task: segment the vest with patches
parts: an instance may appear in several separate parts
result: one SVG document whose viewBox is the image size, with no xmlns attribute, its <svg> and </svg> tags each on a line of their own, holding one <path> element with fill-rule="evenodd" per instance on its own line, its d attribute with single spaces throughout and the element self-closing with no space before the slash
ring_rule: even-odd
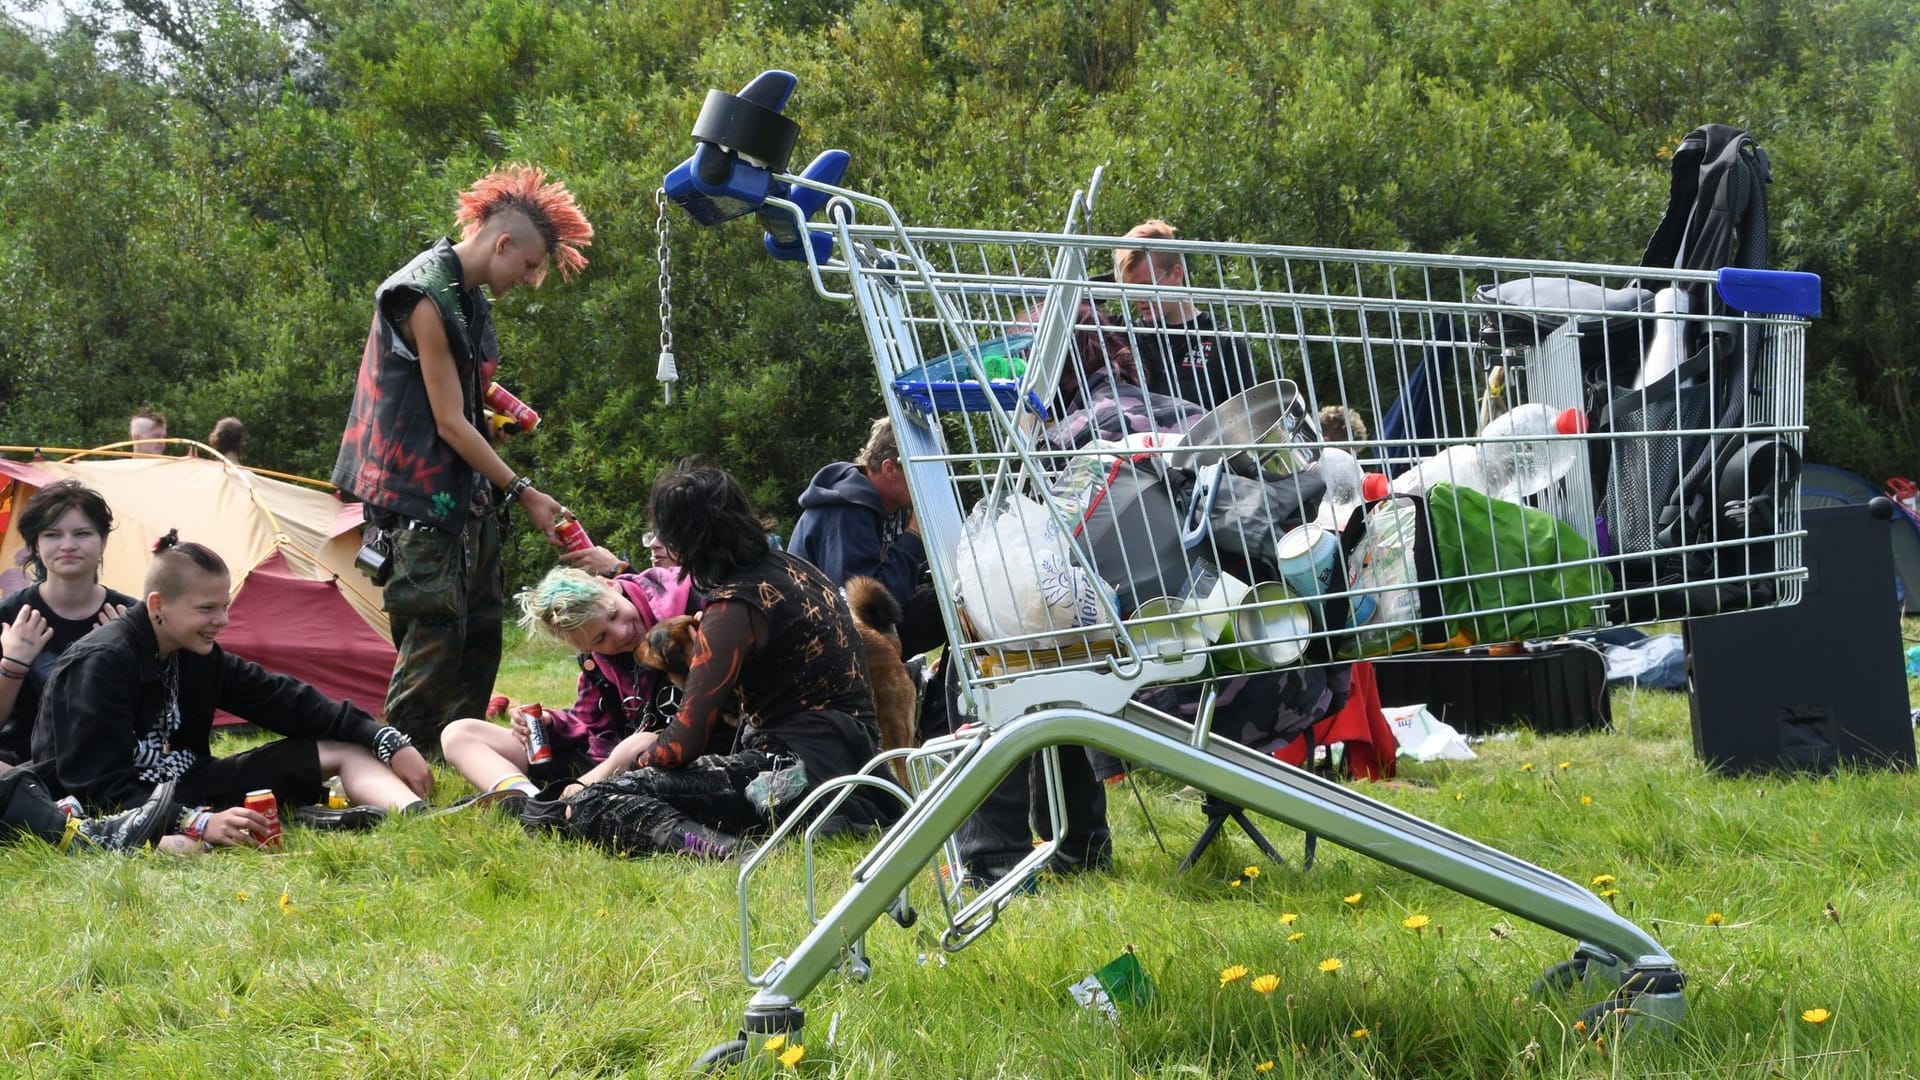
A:
<svg viewBox="0 0 1920 1080">
<path fill-rule="evenodd" d="M 376 309 L 359 368 L 354 398 L 331 480 L 370 506 L 457 532 L 464 527 L 472 502 L 474 471 L 439 434 L 417 354 L 400 332 L 422 298 L 432 300 L 441 318 L 451 355 L 461 382 L 464 413 L 478 430 L 486 431 L 481 404 L 486 383 L 499 360 L 490 301 L 481 288 L 464 286 L 459 259 L 449 239 L 443 238 L 382 283 L 376 292 Z"/>
</svg>

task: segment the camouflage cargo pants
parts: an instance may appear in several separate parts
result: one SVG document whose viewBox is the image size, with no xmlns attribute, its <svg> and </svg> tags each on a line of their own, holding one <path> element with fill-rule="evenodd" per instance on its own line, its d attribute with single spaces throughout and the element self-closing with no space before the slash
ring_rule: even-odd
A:
<svg viewBox="0 0 1920 1080">
<path fill-rule="evenodd" d="M 454 719 L 483 716 L 501 658 L 504 594 L 499 522 L 493 515 L 475 513 L 458 536 L 433 528 L 404 528 L 393 531 L 392 577 L 386 586 L 383 605 L 389 617 L 391 635 L 398 653 L 386 700 L 386 721 L 408 735 L 423 753 L 438 759 L 440 730 Z"/>
</svg>

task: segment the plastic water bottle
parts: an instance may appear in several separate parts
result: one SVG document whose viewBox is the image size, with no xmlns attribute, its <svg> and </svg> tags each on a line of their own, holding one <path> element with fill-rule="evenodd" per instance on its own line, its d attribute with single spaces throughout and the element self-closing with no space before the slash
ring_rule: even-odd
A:
<svg viewBox="0 0 1920 1080">
<path fill-rule="evenodd" d="M 1336 447 L 1327 447 L 1321 450 L 1317 468 L 1326 486 L 1315 524 L 1338 532 L 1344 528 L 1352 510 L 1363 502 L 1363 476 L 1356 459 L 1349 451 Z"/>
<path fill-rule="evenodd" d="M 1685 360 L 1686 322 L 1675 319 L 1655 319 L 1653 337 L 1644 355 L 1639 375 L 1635 378 L 1634 389 L 1643 388 L 1656 382 L 1679 367 Z M 1656 314 L 1687 314 L 1690 307 L 1688 294 L 1679 287 L 1660 289 L 1654 296 L 1653 305 Z"/>
<path fill-rule="evenodd" d="M 1481 434 L 1484 439 L 1531 435 L 1536 441 L 1462 443 L 1422 461 L 1393 480 L 1390 490 L 1403 494 L 1421 494 L 1434 484 L 1447 483 L 1472 488 L 1499 500 L 1516 501 L 1546 490 L 1573 470 L 1583 459 L 1581 442 L 1559 437 L 1586 431 L 1585 415 L 1578 409 L 1557 410 L 1540 402 L 1519 405 L 1486 425 Z"/>
</svg>

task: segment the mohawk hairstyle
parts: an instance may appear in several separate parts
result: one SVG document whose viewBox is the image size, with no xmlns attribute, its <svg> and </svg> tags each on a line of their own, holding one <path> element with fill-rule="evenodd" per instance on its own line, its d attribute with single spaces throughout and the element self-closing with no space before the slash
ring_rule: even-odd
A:
<svg viewBox="0 0 1920 1080">
<path fill-rule="evenodd" d="M 573 194 L 560 182 L 547 183 L 545 171 L 536 166 L 512 165 L 483 177 L 459 196 L 456 220 L 462 227 L 462 239 L 470 239 L 492 218 L 503 211 L 516 210 L 525 214 L 542 237 L 565 281 L 589 262 L 578 248 L 590 246 L 594 228 L 577 206 Z"/>
</svg>

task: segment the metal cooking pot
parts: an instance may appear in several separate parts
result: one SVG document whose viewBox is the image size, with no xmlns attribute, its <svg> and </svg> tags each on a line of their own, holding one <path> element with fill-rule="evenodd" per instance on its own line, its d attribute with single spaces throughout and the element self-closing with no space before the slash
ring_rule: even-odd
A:
<svg viewBox="0 0 1920 1080">
<path fill-rule="evenodd" d="M 1182 449 L 1171 456 L 1171 465 L 1199 469 L 1220 462 L 1224 453 L 1226 467 L 1241 475 L 1275 479 L 1309 466 L 1317 456 L 1312 448 L 1319 442 L 1318 429 L 1308 414 L 1307 404 L 1292 381 L 1282 379 L 1259 384 L 1225 401 L 1194 424 L 1183 436 Z M 1249 443 L 1257 448 L 1250 450 L 1222 451 L 1222 447 Z"/>
<path fill-rule="evenodd" d="M 1182 525 L 1182 542 L 1190 550 L 1202 540 L 1222 473 L 1229 469 L 1239 475 L 1266 480 L 1278 479 L 1310 466 L 1317 457 L 1318 431 L 1294 382 L 1282 379 L 1259 384 L 1225 401 L 1203 417 L 1184 434 L 1182 449 L 1169 456 L 1172 467 L 1197 470 L 1192 502 Z M 1246 449 L 1225 449 L 1243 443 Z"/>
</svg>

